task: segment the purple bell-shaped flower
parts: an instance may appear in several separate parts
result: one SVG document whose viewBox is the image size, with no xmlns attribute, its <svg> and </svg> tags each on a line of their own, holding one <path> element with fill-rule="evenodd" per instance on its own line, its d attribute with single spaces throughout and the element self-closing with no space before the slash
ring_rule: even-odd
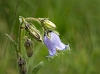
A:
<svg viewBox="0 0 100 74">
<path fill-rule="evenodd" d="M 52 32 L 52 31 L 48 32 L 48 34 L 49 36 L 46 35 L 44 35 L 44 43 L 47 47 L 48 48 L 49 54 L 51 56 L 55 55 L 56 54 L 56 50 L 65 50 L 66 49 L 69 48 L 69 45 L 66 45 L 61 42 L 60 38 L 59 38 L 58 34 L 54 33 L 54 32 Z M 49 37 L 50 36 L 50 37 Z"/>
</svg>

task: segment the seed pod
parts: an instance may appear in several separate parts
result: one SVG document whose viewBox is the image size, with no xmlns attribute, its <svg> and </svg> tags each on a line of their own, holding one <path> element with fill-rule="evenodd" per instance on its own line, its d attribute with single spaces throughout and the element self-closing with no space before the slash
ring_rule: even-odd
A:
<svg viewBox="0 0 100 74">
<path fill-rule="evenodd" d="M 25 29 L 28 33 L 29 32 L 30 35 L 40 42 L 42 42 L 42 36 L 40 34 L 39 30 L 38 30 L 34 27 L 27 23 L 26 25 L 25 23 Z"/>
<path fill-rule="evenodd" d="M 45 18 L 39 18 L 39 20 L 42 24 L 43 23 L 44 26 L 50 29 L 55 29 L 56 27 L 56 25 L 52 22 Z"/>
<path fill-rule="evenodd" d="M 26 74 L 27 71 L 26 66 L 26 61 L 21 57 L 20 57 L 17 63 L 18 63 L 19 70 L 20 74 Z"/>
<path fill-rule="evenodd" d="M 33 55 L 33 41 L 32 43 L 31 39 L 26 38 L 26 41 L 24 45 L 26 50 L 27 56 L 30 57 Z"/>
</svg>

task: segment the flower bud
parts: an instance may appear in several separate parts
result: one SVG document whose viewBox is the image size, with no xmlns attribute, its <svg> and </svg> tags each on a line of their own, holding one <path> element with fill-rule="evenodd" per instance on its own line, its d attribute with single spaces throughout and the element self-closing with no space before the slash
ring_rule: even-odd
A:
<svg viewBox="0 0 100 74">
<path fill-rule="evenodd" d="M 45 18 L 39 18 L 39 20 L 42 24 L 43 23 L 44 26 L 50 29 L 55 29 L 56 27 L 56 25 L 52 22 Z"/>
<path fill-rule="evenodd" d="M 26 61 L 21 57 L 19 57 L 19 59 L 17 63 L 18 63 L 19 70 L 20 74 L 26 74 L 26 70 L 27 72 L 26 67 Z"/>
<path fill-rule="evenodd" d="M 33 55 L 33 44 L 31 40 L 31 39 L 26 38 L 26 41 L 24 45 L 26 50 L 27 56 L 30 57 Z"/>
<path fill-rule="evenodd" d="M 42 42 L 42 37 L 39 32 L 39 30 L 38 30 L 34 27 L 27 23 L 26 25 L 25 23 L 25 28 L 27 32 L 29 32 L 30 35 L 34 37 L 34 38 L 40 42 Z"/>
</svg>

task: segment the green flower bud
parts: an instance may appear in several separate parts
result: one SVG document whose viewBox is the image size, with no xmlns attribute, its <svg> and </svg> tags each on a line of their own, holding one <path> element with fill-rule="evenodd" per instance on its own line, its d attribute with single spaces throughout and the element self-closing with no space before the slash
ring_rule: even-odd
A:
<svg viewBox="0 0 100 74">
<path fill-rule="evenodd" d="M 56 27 L 56 25 L 52 22 L 50 21 L 46 18 L 39 18 L 39 21 L 46 27 L 50 29 L 55 29 Z"/>
<path fill-rule="evenodd" d="M 33 55 L 33 41 L 32 43 L 31 39 L 26 38 L 26 41 L 24 45 L 26 50 L 27 56 L 30 57 Z"/>
<path fill-rule="evenodd" d="M 27 23 L 26 25 L 25 23 L 25 28 L 27 32 L 29 32 L 30 35 L 34 37 L 34 38 L 40 42 L 42 42 L 42 36 L 40 34 L 39 30 L 38 30 L 34 27 Z"/>
</svg>

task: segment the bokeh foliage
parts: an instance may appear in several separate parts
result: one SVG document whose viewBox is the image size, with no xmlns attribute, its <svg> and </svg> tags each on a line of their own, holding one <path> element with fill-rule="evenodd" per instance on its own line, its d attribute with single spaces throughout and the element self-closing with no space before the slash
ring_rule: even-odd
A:
<svg viewBox="0 0 100 74">
<path fill-rule="evenodd" d="M 18 0 L 0 0 L 0 45 L 0 74 L 18 74 L 17 62 L 16 55 L 13 44 L 11 43 L 5 35 L 5 33 L 7 33 L 11 35 L 15 40 L 17 40 L 18 32 L 19 21 L 18 18 L 20 15 L 26 17 L 44 17 L 48 18 L 53 22 L 55 23 L 60 34 L 61 39 L 65 44 L 69 43 L 71 48 L 71 52 L 69 55 L 66 51 L 64 54 L 64 55 L 59 58 L 60 57 L 55 57 L 54 59 L 49 62 L 45 56 L 49 55 L 48 54 L 47 48 L 42 44 L 35 41 L 34 50 L 34 54 L 32 58 L 29 59 L 35 58 L 35 60 L 31 61 L 30 62 L 30 63 L 34 62 L 33 66 L 41 61 L 44 61 L 44 67 L 37 73 L 40 74 L 85 74 L 99 74 L 100 72 L 99 67 L 100 69 L 100 63 L 99 65 L 100 59 L 100 28 L 100 0 Z M 40 25 L 39 25 L 35 22 L 34 22 L 36 27 L 42 31 Z"/>
</svg>

